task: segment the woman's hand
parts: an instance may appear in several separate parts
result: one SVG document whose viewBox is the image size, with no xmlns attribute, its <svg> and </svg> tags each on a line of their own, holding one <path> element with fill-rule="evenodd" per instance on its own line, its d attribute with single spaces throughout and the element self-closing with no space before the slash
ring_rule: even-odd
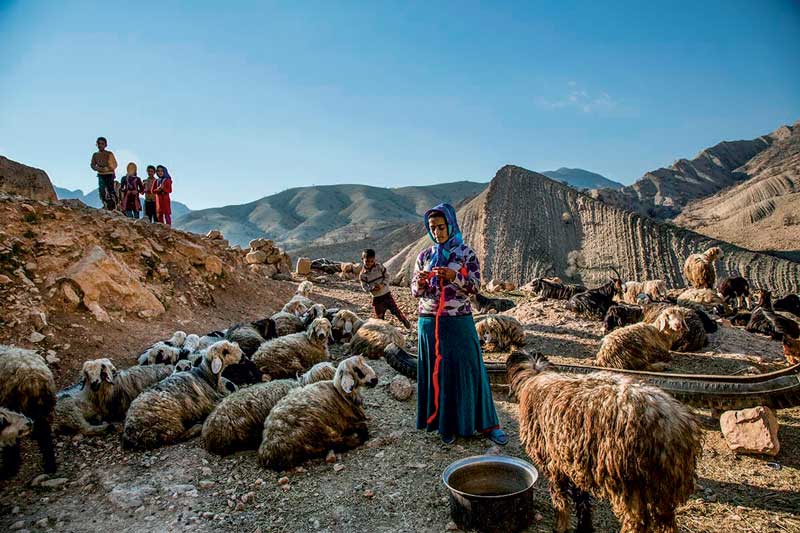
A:
<svg viewBox="0 0 800 533">
<path fill-rule="evenodd" d="M 436 276 L 449 282 L 452 282 L 456 277 L 456 271 L 453 270 L 447 267 L 435 267 L 432 271 Z"/>
<path fill-rule="evenodd" d="M 419 286 L 423 286 L 427 285 L 430 277 L 431 273 L 427 271 L 419 271 L 417 275 L 418 283 Z"/>
</svg>

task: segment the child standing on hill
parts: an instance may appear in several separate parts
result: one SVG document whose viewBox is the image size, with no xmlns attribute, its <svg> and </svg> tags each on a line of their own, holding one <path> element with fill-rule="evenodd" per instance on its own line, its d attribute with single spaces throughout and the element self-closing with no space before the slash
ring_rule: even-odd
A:
<svg viewBox="0 0 800 533">
<path fill-rule="evenodd" d="M 126 175 L 123 177 L 120 189 L 122 210 L 127 217 L 137 219 L 140 217 L 141 205 L 139 197 L 144 191 L 143 183 L 137 174 L 137 167 L 135 163 L 131 162 L 127 164 Z"/>
<path fill-rule="evenodd" d="M 117 204 L 116 200 L 115 179 L 115 171 L 117 167 L 117 163 L 113 153 L 107 149 L 107 141 L 105 137 L 98 137 L 96 143 L 98 151 L 93 154 L 90 165 L 92 169 L 96 171 L 98 179 L 99 195 L 105 209 L 110 210 L 116 209 Z"/>
<path fill-rule="evenodd" d="M 384 319 L 386 312 L 388 311 L 397 317 L 400 322 L 407 328 L 411 327 L 410 323 L 403 314 L 397 305 L 388 287 L 386 268 L 381 264 L 376 261 L 376 252 L 372 249 L 367 249 L 362 252 L 362 259 L 363 267 L 359 279 L 363 290 L 372 294 L 373 299 L 372 304 L 377 318 Z"/>
<path fill-rule="evenodd" d="M 147 178 L 144 180 L 143 185 L 145 197 L 144 208 L 144 216 L 151 222 L 156 222 L 157 215 L 156 212 L 156 198 L 153 189 L 155 186 L 157 180 L 155 176 L 156 172 L 156 167 L 152 165 L 147 165 Z"/>
</svg>

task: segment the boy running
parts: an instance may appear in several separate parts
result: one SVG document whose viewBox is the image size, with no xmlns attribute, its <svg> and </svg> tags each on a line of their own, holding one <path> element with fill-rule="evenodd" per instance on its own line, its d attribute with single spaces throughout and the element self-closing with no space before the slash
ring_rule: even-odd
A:
<svg viewBox="0 0 800 533">
<path fill-rule="evenodd" d="M 376 254 L 373 249 L 367 249 L 362 252 L 362 261 L 363 267 L 359 279 L 363 290 L 372 294 L 373 299 L 372 304 L 377 318 L 384 319 L 387 310 L 396 317 L 406 328 L 410 328 L 411 325 L 397 305 L 388 287 L 386 268 L 375 260 Z"/>
</svg>

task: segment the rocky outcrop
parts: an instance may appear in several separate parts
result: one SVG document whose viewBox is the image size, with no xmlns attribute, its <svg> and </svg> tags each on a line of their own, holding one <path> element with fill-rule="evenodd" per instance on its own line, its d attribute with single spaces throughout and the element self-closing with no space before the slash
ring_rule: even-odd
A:
<svg viewBox="0 0 800 533">
<path fill-rule="evenodd" d="M 276 278 L 281 275 L 291 277 L 291 257 L 274 245 L 273 241 L 268 239 L 259 238 L 249 241 L 250 250 L 246 252 L 245 261 L 248 264 L 251 271 L 257 274 L 272 278 Z"/>
<path fill-rule="evenodd" d="M 737 171 L 750 177 L 746 181 L 706 198 L 692 202 L 673 220 L 676 224 L 750 249 L 791 251 L 800 252 L 800 154 L 800 121 L 791 126 L 785 126 L 774 133 L 775 141 L 767 148 L 741 166 Z"/>
<path fill-rule="evenodd" d="M 723 436 L 730 449 L 736 453 L 749 454 L 762 454 L 774 456 L 780 452 L 780 444 L 778 438 L 778 423 L 775 413 L 767 407 L 753 407 L 755 408 L 724 412 L 720 418 L 720 425 Z"/>
<path fill-rule="evenodd" d="M 66 270 L 63 283 L 72 282 L 75 286 L 67 288 L 68 298 L 75 299 L 69 295 L 78 293 L 80 300 L 90 310 L 97 320 L 104 321 L 111 320 L 106 309 L 135 313 L 143 318 L 151 318 L 161 315 L 165 310 L 163 305 L 139 280 L 140 275 L 133 272 L 123 263 L 116 259 L 113 253 L 108 253 L 102 248 L 96 245 L 83 257 Z"/>
<path fill-rule="evenodd" d="M 756 253 L 609 205 L 536 173 L 516 166 L 506 166 L 499 171 L 486 190 L 458 211 L 460 224 L 466 240 L 476 251 L 482 264 L 484 280 L 500 279 L 521 285 L 545 273 L 589 285 L 599 284 L 612 274 L 610 266 L 616 267 L 626 279 L 664 279 L 669 286 L 686 286 L 681 270 L 688 255 L 712 246 L 721 246 L 725 255 L 718 265 L 718 278 L 735 270 L 752 280 L 756 285 L 769 287 L 780 293 L 800 291 L 800 263 L 761 253 Z M 407 285 L 418 252 L 431 244 L 423 237 L 386 263 L 387 268 Z"/>
<path fill-rule="evenodd" d="M 725 141 L 702 151 L 692 159 L 680 159 L 670 166 L 648 172 L 632 185 L 617 191 L 609 189 L 599 189 L 593 192 L 594 197 L 622 208 L 639 212 L 649 216 L 664 219 L 675 217 L 690 201 L 707 197 L 727 188 L 749 179 L 751 176 L 744 166 L 752 159 L 789 134 L 792 128 L 788 126 L 783 126 L 776 131 L 751 140 Z"/>
<path fill-rule="evenodd" d="M 35 200 L 48 201 L 55 201 L 57 197 L 49 177 L 45 171 L 18 163 L 0 155 L 0 193 L 4 194 L 21 196 Z"/>
</svg>

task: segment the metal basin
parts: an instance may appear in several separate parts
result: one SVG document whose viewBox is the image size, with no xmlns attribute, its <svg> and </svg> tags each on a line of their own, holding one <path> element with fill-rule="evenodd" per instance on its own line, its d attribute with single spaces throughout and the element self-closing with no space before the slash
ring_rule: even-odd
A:
<svg viewBox="0 0 800 533">
<path fill-rule="evenodd" d="M 443 481 L 449 492 L 449 501 L 451 517 L 459 528 L 467 530 L 471 529 L 491 533 L 509 533 L 524 530 L 533 522 L 535 511 L 533 504 L 533 487 L 538 477 L 538 472 L 531 464 L 516 458 L 501 456 L 490 456 L 485 455 L 466 458 L 455 462 L 446 468 L 442 476 Z"/>
</svg>

